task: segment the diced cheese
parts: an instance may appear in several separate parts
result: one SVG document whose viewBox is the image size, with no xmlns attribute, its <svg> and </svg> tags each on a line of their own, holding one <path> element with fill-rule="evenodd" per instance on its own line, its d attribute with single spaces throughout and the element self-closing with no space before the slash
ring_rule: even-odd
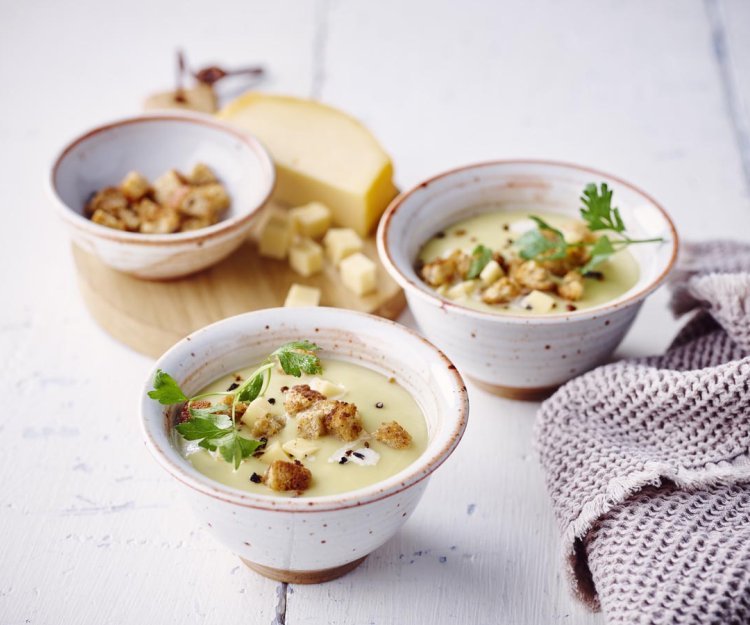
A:
<svg viewBox="0 0 750 625">
<path fill-rule="evenodd" d="M 344 228 L 332 228 L 327 232 L 323 241 L 327 255 L 332 262 L 337 265 L 345 258 L 363 249 L 363 243 L 361 238 L 352 229 Z"/>
<path fill-rule="evenodd" d="M 302 236 L 317 239 L 323 236 L 328 230 L 331 224 L 331 212 L 329 208 L 320 202 L 312 202 L 306 205 L 294 208 L 290 210 L 290 219 L 293 231 Z"/>
<path fill-rule="evenodd" d="M 479 277 L 483 286 L 489 286 L 504 275 L 504 271 L 497 261 L 493 259 L 488 262 L 480 273 Z"/>
<path fill-rule="evenodd" d="M 534 290 L 525 297 L 523 301 L 523 306 L 536 313 L 540 313 L 542 314 L 550 312 L 553 308 L 555 304 L 554 298 L 547 294 L 538 290 Z"/>
<path fill-rule="evenodd" d="M 343 259 L 339 266 L 342 283 L 349 289 L 360 296 L 371 293 L 377 289 L 377 272 L 375 263 L 365 255 L 359 252 Z"/>
<path fill-rule="evenodd" d="M 275 197 L 279 200 L 294 206 L 313 201 L 321 201 L 331 209 L 334 223 L 355 229 L 362 237 L 370 233 L 389 202 L 398 194 L 392 180 L 393 170 L 391 161 L 371 133 L 356 120 L 340 111 L 317 102 L 303 99 L 250 92 L 241 96 L 226 106 L 218 115 L 224 120 L 256 135 L 270 151 L 276 165 L 277 181 Z"/>
<path fill-rule="evenodd" d="M 265 416 L 270 413 L 270 405 L 266 399 L 262 397 L 258 397 L 249 403 L 241 419 L 243 423 L 251 427 L 257 419 Z"/>
<path fill-rule="evenodd" d="M 476 290 L 477 282 L 473 280 L 468 280 L 459 283 L 449 288 L 446 294 L 450 299 L 460 299 L 469 296 Z"/>
<path fill-rule="evenodd" d="M 346 388 L 342 385 L 334 383 L 324 379 L 315 377 L 309 383 L 310 388 L 322 394 L 327 398 L 343 396 L 346 392 Z"/>
<path fill-rule="evenodd" d="M 295 307 L 318 306 L 320 301 L 321 294 L 321 290 L 317 288 L 294 283 L 290 288 L 284 303 L 284 307 Z"/>
<path fill-rule="evenodd" d="M 282 450 L 294 458 L 301 460 L 306 458 L 316 452 L 320 449 L 319 445 L 309 440 L 300 438 L 296 438 L 288 441 L 282 445 Z"/>
<path fill-rule="evenodd" d="M 264 463 L 270 464 L 276 460 L 289 461 L 289 458 L 282 448 L 281 444 L 277 440 L 267 446 L 260 459 Z"/>
<path fill-rule="evenodd" d="M 260 255 L 281 260 L 287 256 L 291 242 L 292 236 L 289 220 L 285 214 L 276 211 L 266 222 L 260 234 L 259 247 L 259 251 Z"/>
<path fill-rule="evenodd" d="M 320 272 L 323 267 L 323 248 L 317 243 L 311 239 L 301 239 L 292 244 L 289 250 L 289 262 L 292 269 L 301 275 L 307 277 Z"/>
</svg>

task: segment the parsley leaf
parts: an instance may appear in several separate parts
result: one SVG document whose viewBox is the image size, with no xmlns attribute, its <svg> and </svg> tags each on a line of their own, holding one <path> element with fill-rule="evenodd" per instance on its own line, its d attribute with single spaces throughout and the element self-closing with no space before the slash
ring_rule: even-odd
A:
<svg viewBox="0 0 750 625">
<path fill-rule="evenodd" d="M 625 227 L 618 208 L 612 206 L 612 197 L 613 191 L 609 189 L 607 183 L 602 183 L 598 189 L 595 183 L 591 183 L 586 186 L 580 199 L 584 205 L 580 210 L 581 216 L 586 222 L 591 231 L 604 230 L 611 230 L 618 233 L 625 232 Z"/>
<path fill-rule="evenodd" d="M 319 358 L 314 352 L 320 349 L 318 346 L 308 341 L 295 341 L 286 344 L 274 351 L 271 355 L 278 358 L 279 363 L 284 372 L 295 377 L 300 377 L 303 372 L 309 374 L 322 373 L 322 366 Z"/>
<path fill-rule="evenodd" d="M 220 439 L 229 434 L 233 426 L 230 418 L 225 415 L 216 415 L 215 418 L 211 417 L 193 417 L 189 420 L 178 424 L 174 428 L 187 440 L 207 440 Z"/>
<path fill-rule="evenodd" d="M 235 430 L 233 436 L 219 446 L 219 452 L 225 461 L 233 463 L 235 470 L 240 466 L 241 461 L 254 453 L 259 447 L 263 445 L 262 441 L 248 439 L 243 437 Z"/>
<path fill-rule="evenodd" d="M 204 417 L 193 416 L 189 421 L 178 424 L 175 428 L 186 440 L 197 440 L 200 447 L 213 451 L 217 450 L 226 461 L 233 463 L 235 470 L 239 467 L 241 461 L 254 453 L 264 443 L 260 441 L 243 438 L 228 416 L 223 414 L 215 414 Z M 205 411 L 209 409 L 200 409 L 193 412 Z"/>
<path fill-rule="evenodd" d="M 546 260 L 554 260 L 564 258 L 567 253 L 567 245 L 562 232 L 554 228 L 538 217 L 530 215 L 530 219 L 536 222 L 538 227 L 524 233 L 518 240 L 516 244 L 519 249 L 520 256 L 525 260 L 529 260 L 542 257 Z"/>
<path fill-rule="evenodd" d="M 482 271 L 492 258 L 492 250 L 480 244 L 481 245 L 476 246 L 472 253 L 472 260 L 467 274 L 465 279 L 473 279 L 479 276 Z"/>
<path fill-rule="evenodd" d="M 259 396 L 264 383 L 264 372 L 259 372 L 246 383 L 239 388 L 236 394 L 236 401 L 247 403 L 251 402 Z"/>
<path fill-rule="evenodd" d="M 591 257 L 581 270 L 584 275 L 593 270 L 599 265 L 611 257 L 616 251 L 612 243 L 608 237 L 605 235 L 598 238 L 591 250 Z"/>
<path fill-rule="evenodd" d="M 180 388 L 176 381 L 167 373 L 158 368 L 155 375 L 153 384 L 155 389 L 148 392 L 148 396 L 162 404 L 169 405 L 187 401 L 187 397 Z"/>
<path fill-rule="evenodd" d="M 219 403 L 203 408 L 194 408 L 190 407 L 189 412 L 192 417 L 205 418 L 211 418 L 214 416 L 218 416 L 217 413 L 224 413 L 220 416 L 227 416 L 226 413 L 229 409 L 229 406 Z"/>
</svg>

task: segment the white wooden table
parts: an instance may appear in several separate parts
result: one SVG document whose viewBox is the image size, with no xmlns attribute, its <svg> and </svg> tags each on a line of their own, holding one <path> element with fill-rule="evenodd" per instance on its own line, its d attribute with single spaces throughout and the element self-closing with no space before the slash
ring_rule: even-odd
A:
<svg viewBox="0 0 750 625">
<path fill-rule="evenodd" d="M 3 200 L 0 329 L 0 382 L 6 404 L 0 428 L 0 622 L 45 624 L 174 623 L 513 623 L 519 625 L 604 622 L 572 601 L 561 573 L 557 533 L 531 443 L 535 405 L 498 400 L 471 387 L 472 412 L 466 436 L 454 456 L 435 475 L 420 508 L 400 533 L 350 575 L 319 587 L 288 587 L 258 577 L 212 540 L 178 497 L 175 483 L 146 455 L 135 415 L 137 394 L 151 361 L 110 340 L 89 317 L 78 294 L 68 242 L 51 212 L 44 186 L 51 154 L 64 140 L 92 124 L 138 110 L 143 95 L 171 85 L 174 47 L 184 45 L 195 64 L 265 62 L 271 71 L 265 89 L 318 97 L 363 118 L 393 155 L 402 188 L 448 167 L 488 158 L 545 157 L 589 164 L 632 180 L 664 202 L 685 238 L 748 237 L 750 222 L 750 3 L 746 0 L 539 0 L 523 2 L 430 0 L 227 2 L 131 0 L 114 4 L 97 0 L 12 2 L 0 1 L 0 166 Z M 648 301 L 620 353 L 645 353 L 663 349 L 676 329 L 662 292 Z"/>
</svg>

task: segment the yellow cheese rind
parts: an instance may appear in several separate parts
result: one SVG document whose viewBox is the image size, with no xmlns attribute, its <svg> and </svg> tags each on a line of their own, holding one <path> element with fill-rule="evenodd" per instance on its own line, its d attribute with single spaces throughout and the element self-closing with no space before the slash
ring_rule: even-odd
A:
<svg viewBox="0 0 750 625">
<path fill-rule="evenodd" d="M 323 267 L 323 248 L 317 243 L 310 239 L 301 239 L 293 243 L 289 250 L 289 264 L 293 270 L 304 277 L 308 277 L 322 271 Z"/>
<path fill-rule="evenodd" d="M 374 292 L 377 287 L 377 275 L 376 266 L 373 261 L 363 254 L 358 252 L 344 259 L 340 265 L 340 273 L 342 282 L 345 286 L 358 295 L 362 296 Z"/>
<path fill-rule="evenodd" d="M 321 294 L 321 290 L 315 287 L 311 287 L 294 283 L 290 288 L 284 303 L 284 307 L 295 307 L 318 306 L 320 302 Z"/>
<path fill-rule="evenodd" d="M 313 201 L 321 201 L 331 209 L 334 223 L 354 229 L 362 237 L 370 233 L 390 201 L 398 194 L 392 180 L 393 167 L 389 157 L 368 130 L 355 119 L 336 109 L 311 100 L 251 92 L 239 97 L 217 114 L 220 118 L 256 135 L 270 151 L 276 165 L 277 183 L 275 194 L 276 199 L 294 206 Z"/>
</svg>

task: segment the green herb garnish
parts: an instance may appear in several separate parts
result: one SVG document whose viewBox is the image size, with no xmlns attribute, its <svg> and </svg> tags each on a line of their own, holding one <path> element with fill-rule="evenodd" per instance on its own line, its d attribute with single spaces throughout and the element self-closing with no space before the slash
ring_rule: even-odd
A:
<svg viewBox="0 0 750 625">
<path fill-rule="evenodd" d="M 199 446 L 211 451 L 218 451 L 224 460 L 233 464 L 236 471 L 243 459 L 251 456 L 264 442 L 246 438 L 240 434 L 235 415 L 237 402 L 248 403 L 265 394 L 270 382 L 272 370 L 277 361 L 286 374 L 299 377 L 304 373 L 311 374 L 322 373 L 322 365 L 316 353 L 320 348 L 308 340 L 289 342 L 278 348 L 233 392 L 218 392 L 206 393 L 188 398 L 173 377 L 159 368 L 154 378 L 154 389 L 147 393 L 149 397 L 167 406 L 187 402 L 190 418 L 174 427 L 185 440 L 198 441 Z M 232 404 L 217 404 L 202 408 L 192 408 L 191 404 L 196 400 L 212 396 L 232 396 Z"/>
<path fill-rule="evenodd" d="M 492 250 L 480 244 L 481 245 L 476 246 L 472 253 L 472 260 L 467 274 L 465 279 L 472 279 L 477 278 L 485 267 L 492 259 Z"/>
<path fill-rule="evenodd" d="M 523 234 L 516 243 L 521 257 L 526 260 L 556 260 L 565 258 L 570 249 L 580 247 L 590 248 L 590 260 L 580 269 L 584 275 L 593 270 L 617 252 L 632 244 L 662 242 L 663 238 L 639 239 L 632 239 L 624 235 L 626 228 L 618 208 L 612 206 L 612 191 L 605 182 L 598 187 L 594 183 L 590 183 L 585 188 L 580 199 L 583 204 L 580 210 L 581 217 L 591 232 L 608 230 L 621 235 L 621 238 L 611 238 L 606 235 L 599 236 L 594 242 L 567 243 L 562 232 L 554 228 L 535 215 L 530 217 L 538 227 Z"/>
</svg>

